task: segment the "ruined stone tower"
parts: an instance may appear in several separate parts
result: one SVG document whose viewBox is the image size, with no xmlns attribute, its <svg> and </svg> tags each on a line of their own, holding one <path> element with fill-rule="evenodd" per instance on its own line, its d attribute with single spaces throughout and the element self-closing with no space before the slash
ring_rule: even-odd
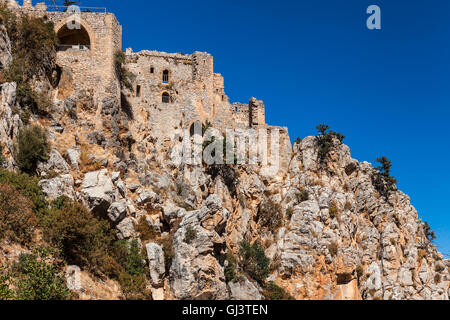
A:
<svg viewBox="0 0 450 320">
<path fill-rule="evenodd" d="M 67 90 L 58 94 L 58 99 L 63 100 L 76 91 L 85 91 L 92 95 L 97 105 L 101 106 L 105 99 L 120 101 L 120 87 L 115 73 L 114 60 L 114 53 L 122 48 L 122 28 L 113 13 L 105 12 L 80 12 L 78 20 L 72 12 L 52 11 L 48 9 L 45 3 L 38 3 L 34 7 L 31 0 L 24 0 L 22 7 L 14 0 L 3 0 L 7 5 L 9 9 L 19 14 L 26 14 L 42 18 L 53 22 L 60 43 L 57 53 L 57 65 L 66 73 L 62 76 L 70 77 L 73 85 L 73 90 Z M 79 26 L 74 25 L 78 22 Z"/>
<path fill-rule="evenodd" d="M 116 52 L 122 49 L 122 28 L 114 15 L 104 10 L 100 12 L 80 12 L 77 19 L 74 13 L 54 10 L 43 3 L 33 5 L 31 0 L 25 0 L 21 7 L 16 0 L 0 0 L 7 4 L 10 9 L 20 14 L 29 14 L 53 22 L 60 43 L 57 54 L 57 64 L 62 70 L 62 80 L 71 85 L 59 89 L 55 97 L 61 101 L 75 97 L 79 94 L 92 96 L 97 112 L 97 116 L 101 120 L 103 106 L 113 104 L 120 105 L 126 103 L 139 122 L 143 123 L 158 136 L 168 136 L 174 129 L 189 128 L 197 121 L 204 123 L 208 121 L 218 128 L 265 128 L 265 108 L 263 102 L 252 98 L 248 104 L 230 103 L 224 87 L 224 79 L 220 73 L 214 73 L 213 58 L 210 54 L 203 52 L 188 54 L 179 53 L 173 54 L 163 52 L 146 50 L 136 53 L 128 48 L 126 52 L 126 68 L 136 76 L 132 84 L 134 90 L 122 89 L 116 74 L 114 58 Z M 72 28 L 75 22 L 79 22 L 79 28 Z"/>
</svg>

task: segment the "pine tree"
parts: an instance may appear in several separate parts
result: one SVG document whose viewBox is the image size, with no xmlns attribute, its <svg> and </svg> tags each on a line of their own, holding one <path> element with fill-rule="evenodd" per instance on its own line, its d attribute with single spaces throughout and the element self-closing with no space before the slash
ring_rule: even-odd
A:
<svg viewBox="0 0 450 320">
<path fill-rule="evenodd" d="M 389 193 L 396 190 L 395 184 L 397 183 L 397 180 L 393 177 L 390 174 L 392 163 L 387 157 L 383 156 L 376 159 L 377 162 L 381 165 L 375 168 L 378 172 L 373 176 L 373 183 L 378 192 L 383 196 L 388 197 Z"/>
</svg>

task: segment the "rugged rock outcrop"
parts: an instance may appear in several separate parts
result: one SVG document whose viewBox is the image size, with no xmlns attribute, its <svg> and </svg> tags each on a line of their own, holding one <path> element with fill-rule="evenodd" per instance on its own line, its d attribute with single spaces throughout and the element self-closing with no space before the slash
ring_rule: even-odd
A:
<svg viewBox="0 0 450 320">
<path fill-rule="evenodd" d="M 178 163 L 172 157 L 181 147 L 182 136 L 177 130 L 172 138 L 154 134 L 148 113 L 144 110 L 126 110 L 114 99 L 105 98 L 99 106 L 91 91 L 74 87 L 70 70 L 62 70 L 61 88 L 55 88 L 54 112 L 48 112 L 46 117 L 35 116 L 33 120 L 48 129 L 52 146 L 49 161 L 39 164 L 40 186 L 50 203 L 63 194 L 83 203 L 93 214 L 108 220 L 120 239 L 137 239 L 142 249 L 146 249 L 149 274 L 148 285 L 155 299 L 263 299 L 267 283 L 275 284 L 296 299 L 450 299 L 450 264 L 430 241 L 427 231 L 407 196 L 397 189 L 383 196 L 373 184 L 375 171 L 371 164 L 351 158 L 350 149 L 336 139 L 325 161 L 320 158 L 317 137 L 308 137 L 292 146 L 287 140 L 281 143 L 282 162 L 278 171 L 266 164 L 250 165 L 215 165 Z M 3 83 L 0 87 L 0 138 L 8 170 L 16 169 L 13 154 L 15 138 L 23 124 L 17 111 L 22 107 L 16 104 L 16 83 Z M 119 295 L 117 285 L 108 280 L 100 284 L 75 266 L 69 266 L 67 273 L 69 287 L 83 298 L 92 299 L 100 297 L 115 298 Z M 265 279 L 253 279 L 241 264 L 240 249 L 242 241 L 259 244 L 271 264 Z M 6 67 L 11 61 L 10 44 L 4 29 L 0 25 L 0 67 Z M 227 281 L 226 270 L 230 265 L 229 256 L 236 257 L 236 281 Z M 264 109 L 262 102 L 252 98 L 250 109 Z M 252 125 L 264 125 L 261 115 L 250 118 Z M 74 272 L 81 272 L 81 283 L 76 282 Z M 103 90 L 118 93 L 117 85 Z"/>
</svg>

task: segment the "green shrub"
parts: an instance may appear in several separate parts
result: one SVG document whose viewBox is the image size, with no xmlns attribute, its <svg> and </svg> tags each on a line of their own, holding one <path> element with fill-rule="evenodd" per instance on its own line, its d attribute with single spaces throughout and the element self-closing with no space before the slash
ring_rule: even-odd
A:
<svg viewBox="0 0 450 320">
<path fill-rule="evenodd" d="M 397 181 L 394 177 L 390 176 L 390 171 L 392 166 L 392 162 L 384 156 L 376 159 L 376 160 L 381 165 L 375 169 L 378 171 L 372 176 L 372 182 L 375 188 L 382 196 L 387 197 L 389 196 L 390 192 L 395 191 L 396 189 L 395 185 Z"/>
<path fill-rule="evenodd" d="M 132 241 L 120 240 L 115 243 L 114 255 L 116 260 L 120 265 L 119 273 L 117 278 L 121 287 L 122 291 L 127 299 L 132 300 L 146 300 L 151 299 L 151 292 L 146 289 L 147 285 L 147 277 L 146 279 L 147 267 L 145 257 L 140 251 L 138 241 L 134 238 Z"/>
<path fill-rule="evenodd" d="M 56 54 L 56 47 L 58 40 L 54 30 L 53 23 L 40 18 L 24 15 L 18 17 L 3 5 L 0 5 L 0 13 L 4 18 L 5 25 L 10 39 L 13 59 L 11 64 L 8 70 L 3 71 L 3 78 L 7 81 L 17 83 L 17 101 L 21 106 L 35 112 L 48 112 L 48 108 L 51 104 L 45 92 L 39 93 L 33 90 L 30 85 L 31 80 L 45 76 L 50 79 L 55 66 Z"/>
<path fill-rule="evenodd" d="M 14 269 L 15 269 L 15 276 L 16 295 L 18 300 L 67 300 L 70 296 L 70 291 L 66 288 L 65 279 L 61 271 L 61 265 L 58 264 L 51 261 L 47 255 L 40 252 L 39 255 L 31 254 L 20 254 L 18 262 Z"/>
<path fill-rule="evenodd" d="M 114 255 L 115 258 L 128 274 L 133 275 L 145 275 L 147 266 L 145 261 L 146 257 L 142 254 L 137 239 L 130 240 L 132 241 L 120 240 L 116 241 L 114 245 L 115 246 Z"/>
<path fill-rule="evenodd" d="M 228 248 L 226 255 L 226 258 L 227 264 L 224 270 L 226 281 L 227 283 L 236 279 L 236 275 L 237 261 L 235 257 Z"/>
<path fill-rule="evenodd" d="M 12 187 L 19 191 L 30 200 L 33 204 L 31 207 L 38 218 L 41 219 L 45 215 L 48 210 L 48 204 L 42 191 L 38 184 L 39 180 L 34 177 L 30 177 L 28 174 L 11 172 L 6 170 L 0 170 L 0 184 L 7 184 Z"/>
<path fill-rule="evenodd" d="M 130 90 L 133 90 L 133 86 L 132 83 L 134 80 L 136 76 L 132 73 L 127 70 L 124 66 L 126 58 L 125 53 L 121 50 L 117 50 L 115 53 L 114 58 L 116 73 L 118 79 L 122 87 L 124 87 Z"/>
<path fill-rule="evenodd" d="M 263 249 L 255 242 L 252 246 L 246 241 L 242 241 L 239 253 L 240 259 L 240 265 L 243 270 L 251 277 L 256 281 L 263 282 L 268 275 L 270 271 L 269 267 L 270 265 L 270 260 L 266 257 Z"/>
<path fill-rule="evenodd" d="M 14 297 L 14 291 L 10 289 L 11 277 L 9 273 L 6 269 L 6 268 L 1 265 L 0 266 L 0 300 L 12 300 Z"/>
<path fill-rule="evenodd" d="M 151 291 L 147 287 L 147 283 L 148 281 L 145 275 L 132 275 L 124 271 L 119 274 L 118 281 L 124 295 L 127 300 L 151 300 L 152 298 Z"/>
<path fill-rule="evenodd" d="M 341 143 L 345 137 L 341 134 L 330 130 L 328 125 L 321 124 L 316 127 L 318 131 L 318 135 L 316 139 L 318 147 L 318 155 L 320 163 L 324 163 L 330 151 L 335 147 L 334 142 L 335 139 L 339 140 Z"/>
<path fill-rule="evenodd" d="M 263 294 L 266 300 L 293 300 L 293 297 L 288 294 L 284 289 L 278 286 L 275 282 L 272 281 L 267 284 L 266 285 L 264 289 Z"/>
<path fill-rule="evenodd" d="M 117 275 L 118 262 L 114 260 L 111 254 L 115 237 L 108 222 L 97 218 L 81 205 L 66 197 L 59 197 L 52 205 L 50 212 L 45 220 L 44 227 L 44 238 L 61 250 L 61 254 L 68 263 L 77 265 L 81 267 L 86 267 L 91 271 L 97 274 Z"/>
<path fill-rule="evenodd" d="M 306 201 L 310 200 L 309 199 L 309 193 L 307 189 L 303 188 L 301 188 L 300 193 L 297 194 L 297 201 L 300 203 Z"/>
<path fill-rule="evenodd" d="M 276 228 L 281 227 L 283 220 L 282 213 L 282 209 L 280 204 L 275 202 L 271 199 L 260 204 L 258 212 L 258 220 L 263 227 L 267 227 L 271 230 L 275 230 Z"/>
<path fill-rule="evenodd" d="M 187 244 L 189 244 L 196 238 L 197 234 L 196 230 L 194 229 L 190 226 L 189 225 L 186 229 L 186 232 L 184 240 Z"/>
<path fill-rule="evenodd" d="M 7 184 L 0 185 L 0 240 L 7 239 L 22 244 L 26 244 L 31 243 L 37 222 L 36 218 L 32 209 L 33 205 L 29 199 L 21 194 L 21 193 Z"/>
<path fill-rule="evenodd" d="M 135 231 L 139 233 L 139 236 L 142 241 L 145 242 L 156 239 L 158 235 L 158 234 L 157 230 L 149 225 L 145 217 L 146 216 L 142 216 L 135 227 Z"/>
<path fill-rule="evenodd" d="M 46 161 L 49 159 L 50 146 L 47 139 L 47 133 L 42 127 L 35 125 L 31 126 L 19 130 L 14 152 L 15 159 L 21 171 L 30 174 L 35 174 L 38 163 Z"/>
</svg>

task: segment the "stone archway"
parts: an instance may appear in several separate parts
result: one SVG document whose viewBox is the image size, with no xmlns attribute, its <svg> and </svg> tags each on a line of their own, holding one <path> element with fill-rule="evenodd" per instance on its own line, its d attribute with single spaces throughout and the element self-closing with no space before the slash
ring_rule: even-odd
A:
<svg viewBox="0 0 450 320">
<path fill-rule="evenodd" d="M 85 20 L 80 19 L 80 29 L 71 29 L 70 26 L 74 21 L 74 17 L 72 16 L 67 18 L 60 21 L 54 28 L 60 43 L 59 51 L 65 51 L 69 49 L 73 49 L 78 47 L 79 50 L 84 50 L 93 52 L 95 49 L 96 40 L 95 42 L 95 33 Z"/>
</svg>

